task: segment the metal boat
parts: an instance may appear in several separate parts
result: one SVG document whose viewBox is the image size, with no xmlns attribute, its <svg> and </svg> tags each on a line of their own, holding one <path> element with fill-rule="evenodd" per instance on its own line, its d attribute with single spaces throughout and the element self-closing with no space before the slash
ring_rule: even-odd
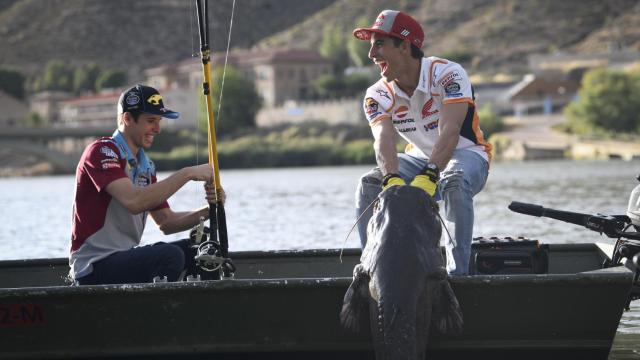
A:
<svg viewBox="0 0 640 360">
<path fill-rule="evenodd" d="M 0 261 L 0 359 L 144 358 L 269 359 L 372 359 L 373 355 L 369 332 L 349 333 L 341 328 L 338 316 L 346 289 L 351 281 L 352 269 L 359 262 L 360 249 L 345 249 L 341 258 L 339 249 L 322 250 L 245 252 L 230 253 L 237 268 L 234 280 L 223 280 L 144 284 L 71 286 L 64 281 L 69 268 L 66 258 Z M 624 307 L 628 304 L 634 273 L 623 266 L 601 268 L 614 249 L 609 244 L 545 244 L 546 264 L 544 273 L 524 273 L 508 268 L 493 273 L 451 277 L 450 281 L 464 313 L 464 331 L 457 336 L 429 335 L 428 358 L 464 359 L 473 358 L 510 359 L 539 359 L 545 356 L 558 358 L 607 359 Z"/>
</svg>

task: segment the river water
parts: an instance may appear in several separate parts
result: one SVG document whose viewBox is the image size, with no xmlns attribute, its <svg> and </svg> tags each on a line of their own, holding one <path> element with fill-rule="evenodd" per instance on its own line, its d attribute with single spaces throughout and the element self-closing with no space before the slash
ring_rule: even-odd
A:
<svg viewBox="0 0 640 360">
<path fill-rule="evenodd" d="M 370 166 L 349 166 L 345 167 L 323 167 L 243 170 L 221 170 L 221 179 L 228 196 L 226 206 L 230 251 L 253 250 L 358 247 L 358 234 L 349 232 L 354 223 L 354 191 L 358 177 Z M 604 236 L 578 226 L 544 218 L 531 217 L 511 212 L 507 207 L 511 200 L 537 204 L 552 208 L 584 213 L 625 214 L 630 191 L 639 183 L 635 178 L 640 172 L 640 162 L 610 161 L 559 161 L 497 162 L 492 165 L 487 186 L 475 199 L 476 217 L 474 236 L 523 236 L 549 243 L 572 242 L 614 242 Z M 0 220 L 0 259 L 63 257 L 68 255 L 71 209 L 74 192 L 74 176 L 61 176 L 22 178 L 0 178 Z M 632 309 L 623 315 L 611 359 L 640 359 L 640 305 L 638 300 L 632 304 Z M 173 210 L 186 210 L 204 205 L 202 186 L 194 183 L 184 187 L 169 202 Z M 184 233 L 164 237 L 150 219 L 142 243 L 185 238 Z M 159 173 L 160 179 L 168 174 Z"/>
</svg>

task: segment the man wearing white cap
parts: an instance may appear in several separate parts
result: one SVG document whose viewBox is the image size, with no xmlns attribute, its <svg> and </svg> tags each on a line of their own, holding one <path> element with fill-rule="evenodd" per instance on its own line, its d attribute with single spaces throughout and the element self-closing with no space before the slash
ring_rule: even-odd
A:
<svg viewBox="0 0 640 360">
<path fill-rule="evenodd" d="M 388 187 L 408 184 L 421 188 L 437 200 L 444 200 L 445 214 L 453 239 L 446 239 L 447 259 L 447 269 L 450 274 L 462 275 L 468 273 L 474 219 L 473 198 L 485 186 L 491 155 L 491 145 L 486 141 L 480 128 L 471 83 L 464 69 L 458 64 L 448 60 L 435 57 L 425 57 L 421 49 L 425 36 L 419 22 L 401 11 L 383 10 L 370 28 L 357 28 L 352 32 L 356 38 L 371 42 L 369 57 L 380 69 L 381 79 L 367 89 L 363 104 L 365 115 L 371 127 L 374 138 L 374 147 L 378 167 L 363 175 L 359 182 L 356 197 L 356 214 L 361 217 L 358 228 L 363 248 L 366 243 L 366 227 L 372 211 L 368 206 L 375 200 L 380 191 Z M 408 142 L 404 153 L 396 153 L 397 133 Z"/>
</svg>

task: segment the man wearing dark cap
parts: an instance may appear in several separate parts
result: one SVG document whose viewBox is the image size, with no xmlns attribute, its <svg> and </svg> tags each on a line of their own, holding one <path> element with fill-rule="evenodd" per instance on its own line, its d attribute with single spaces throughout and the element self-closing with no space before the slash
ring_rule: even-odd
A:
<svg viewBox="0 0 640 360">
<path fill-rule="evenodd" d="M 139 246 L 148 213 L 166 235 L 189 229 L 198 223 L 200 217 L 208 218 L 208 207 L 188 212 L 173 212 L 166 200 L 189 181 L 202 181 L 206 184 L 212 180 L 213 171 L 209 164 L 183 168 L 161 181 L 156 181 L 156 172 L 153 162 L 145 155 L 145 150 L 150 148 L 156 135 L 160 133 L 161 118 L 178 118 L 178 113 L 165 108 L 162 97 L 156 89 L 141 84 L 122 92 L 118 104 L 117 129 L 111 137 L 103 137 L 90 144 L 82 155 L 77 168 L 70 255 L 70 276 L 80 285 L 152 282 L 154 278 L 165 278 L 169 281 L 176 281 L 193 260 L 193 254 L 186 241 Z M 213 202 L 217 198 L 213 189 L 205 184 L 206 199 Z M 222 202 L 225 194 L 219 194 Z"/>
<path fill-rule="evenodd" d="M 371 127 L 374 138 L 374 148 L 378 166 L 360 178 L 356 195 L 357 216 L 363 215 L 358 224 L 362 247 L 366 244 L 366 227 L 372 211 L 368 206 L 375 200 L 380 191 L 389 187 L 409 184 L 420 188 L 437 200 L 444 200 L 445 213 L 453 239 L 446 239 L 447 259 L 447 269 L 450 274 L 468 274 L 474 217 L 473 198 L 484 186 L 488 175 L 489 162 L 491 158 L 491 145 L 486 141 L 480 128 L 471 83 L 465 71 L 459 64 L 437 57 L 425 57 L 421 49 L 424 39 L 423 29 L 415 19 L 401 11 L 383 10 L 370 28 L 357 28 L 352 32 L 356 38 L 371 42 L 369 57 L 380 69 L 381 79 L 367 90 L 363 104 L 365 115 Z M 409 143 L 404 153 L 396 154 L 397 133 Z"/>
</svg>

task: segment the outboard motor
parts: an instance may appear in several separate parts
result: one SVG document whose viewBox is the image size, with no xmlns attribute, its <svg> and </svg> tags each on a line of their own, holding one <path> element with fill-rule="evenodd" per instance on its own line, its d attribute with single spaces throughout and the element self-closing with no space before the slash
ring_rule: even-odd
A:
<svg viewBox="0 0 640 360">
<path fill-rule="evenodd" d="M 635 272 L 634 281 L 634 285 L 631 292 L 631 300 L 640 299 L 640 210 L 640 183 L 632 190 L 630 195 L 627 210 L 627 215 L 630 223 L 629 227 L 633 226 L 634 232 L 625 232 L 621 238 L 616 243 L 612 263 L 616 264 L 616 259 L 618 263 L 625 259 L 625 266 Z M 635 178 L 640 182 L 640 174 Z M 622 238 L 627 236 L 627 239 Z"/>
<path fill-rule="evenodd" d="M 640 183 L 632 191 L 630 196 L 627 210 L 627 214 L 636 231 L 640 231 Z M 640 174 L 635 178 L 640 182 Z"/>
<path fill-rule="evenodd" d="M 582 226 L 605 235 L 611 238 L 617 238 L 611 260 L 604 261 L 603 268 L 623 265 L 635 273 L 629 301 L 640 299 L 640 185 L 636 185 L 630 196 L 626 215 L 606 215 L 600 214 L 592 215 L 547 208 L 537 205 L 518 202 L 513 202 L 509 205 L 509 209 L 515 212 L 533 216 L 546 217 Z M 640 182 L 640 174 L 636 177 Z"/>
</svg>

